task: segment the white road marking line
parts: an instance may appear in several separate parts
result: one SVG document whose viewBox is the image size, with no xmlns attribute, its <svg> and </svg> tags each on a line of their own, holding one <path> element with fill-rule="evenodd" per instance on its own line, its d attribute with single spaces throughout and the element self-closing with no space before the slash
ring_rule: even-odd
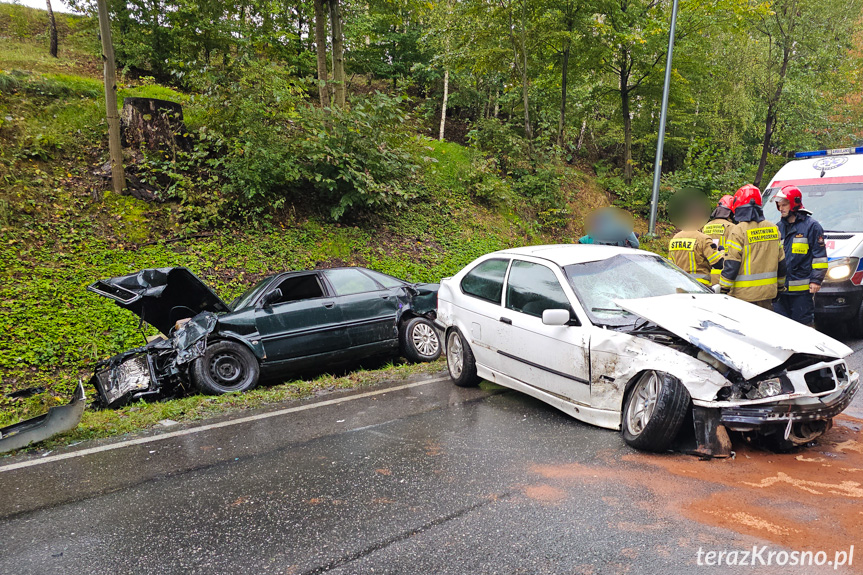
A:
<svg viewBox="0 0 863 575">
<path fill-rule="evenodd" d="M 206 425 L 149 437 L 139 438 L 102 446 L 15 463 L 0 467 L 0 473 L 34 466 L 67 459 L 75 458 L 102 452 L 114 450 L 130 446 L 139 445 L 236 425 L 303 411 L 383 394 L 417 387 L 450 379 L 447 375 L 437 378 L 383 389 L 314 403 Z"/>
</svg>

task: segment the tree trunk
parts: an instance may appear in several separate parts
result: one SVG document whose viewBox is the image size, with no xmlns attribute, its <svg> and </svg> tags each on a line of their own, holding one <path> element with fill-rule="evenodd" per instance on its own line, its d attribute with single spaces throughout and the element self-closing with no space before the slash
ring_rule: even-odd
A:
<svg viewBox="0 0 863 575">
<path fill-rule="evenodd" d="M 521 39 L 521 46 L 523 62 L 522 65 L 522 87 L 524 108 L 525 120 L 525 134 L 532 152 L 532 148 L 533 134 L 529 111 L 529 93 L 528 58 L 526 46 L 526 13 L 525 0 L 522 0 L 522 16 Z"/>
<path fill-rule="evenodd" d="M 783 47 L 783 59 L 780 67 L 778 80 L 776 89 L 768 104 L 767 115 L 765 121 L 765 129 L 760 159 L 758 169 L 753 184 L 760 188 L 766 164 L 772 138 L 778 114 L 778 109 L 784 85 L 784 82 L 790 58 L 790 47 Z"/>
<path fill-rule="evenodd" d="M 493 114 L 496 119 L 499 117 L 499 96 L 500 88 L 496 86 L 494 104 L 494 109 Z"/>
<path fill-rule="evenodd" d="M 56 22 L 54 13 L 52 9 L 51 0 L 46 0 L 49 23 L 50 47 L 50 55 L 56 59 L 58 56 L 58 36 Z"/>
<path fill-rule="evenodd" d="M 344 68 L 344 44 L 339 0 L 328 0 L 330 12 L 333 60 L 333 76 L 335 87 L 335 105 L 341 107 L 345 106 L 346 96 L 346 80 Z"/>
<path fill-rule="evenodd" d="M 558 145 L 563 147 L 563 143 L 565 134 L 565 125 L 567 98 L 568 70 L 568 65 L 571 47 L 569 38 L 567 36 L 566 45 L 563 54 L 562 77 L 561 102 L 558 135 Z"/>
<path fill-rule="evenodd" d="M 580 151 L 582 147 L 585 133 L 587 124 L 587 118 L 583 119 L 581 128 L 577 142 L 576 149 L 578 151 Z"/>
<path fill-rule="evenodd" d="M 327 42 L 326 17 L 323 4 L 324 0 L 314 0 L 315 28 L 315 39 L 317 59 L 318 92 L 321 105 L 324 109 L 330 107 L 329 91 L 327 85 L 328 76 L 327 65 Z"/>
<path fill-rule="evenodd" d="M 176 102 L 151 98 L 132 97 L 124 99 L 121 115 L 121 123 L 122 145 L 135 149 L 146 148 L 153 151 L 170 151 L 175 154 L 178 149 L 187 151 L 191 149 L 191 143 L 185 135 L 187 131 L 184 123 L 182 106 Z"/>
<path fill-rule="evenodd" d="M 622 112 L 624 124 L 624 180 L 626 184 L 630 184 L 633 176 L 632 155 L 632 134 L 630 108 L 630 91 L 624 87 L 621 91 L 621 96 Z"/>
<path fill-rule="evenodd" d="M 440 123 L 439 136 L 439 140 L 444 141 L 445 125 L 448 96 L 449 69 L 446 69 L 444 77 L 444 88 L 442 104 L 442 109 Z"/>
<path fill-rule="evenodd" d="M 126 188 L 117 104 L 117 92 L 115 64 L 107 0 L 97 0 L 101 41 L 102 45 L 102 57 L 104 68 L 104 82 L 106 106 L 106 116 L 108 127 L 112 185 L 113 191 L 118 194 L 122 194 Z"/>
</svg>

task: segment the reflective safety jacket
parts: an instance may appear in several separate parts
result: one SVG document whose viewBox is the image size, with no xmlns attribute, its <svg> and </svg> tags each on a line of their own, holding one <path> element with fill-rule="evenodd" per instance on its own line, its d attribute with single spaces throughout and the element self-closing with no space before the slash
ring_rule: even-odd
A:
<svg viewBox="0 0 863 575">
<path fill-rule="evenodd" d="M 723 270 L 721 276 L 720 285 L 730 289 L 730 295 L 749 302 L 768 300 L 775 298 L 780 286 L 784 286 L 786 273 L 785 256 L 778 228 L 766 220 L 760 221 L 743 221 L 731 227 L 726 243 L 726 251 Z"/>
<path fill-rule="evenodd" d="M 787 269 L 787 287 L 789 293 L 809 292 L 809 283 L 822 284 L 827 271 L 828 261 L 822 227 L 818 222 L 807 213 L 801 211 L 796 214 L 796 219 L 794 223 L 790 223 L 784 218 L 779 221 L 777 226 L 783 240 Z"/>
<path fill-rule="evenodd" d="M 711 286 L 711 267 L 719 266 L 723 256 L 714 246 L 710 237 L 699 231 L 695 230 L 688 231 L 684 230 L 676 234 L 670 241 L 668 259 L 701 283 L 707 286 Z"/>
<path fill-rule="evenodd" d="M 718 249 L 725 250 L 728 232 L 734 224 L 732 221 L 722 218 L 715 218 L 704 225 L 701 232 L 710 237 L 714 245 Z M 722 270 L 714 268 L 711 273 L 711 282 L 713 285 L 720 283 L 720 275 Z"/>
<path fill-rule="evenodd" d="M 728 231 L 734 224 L 733 222 L 722 218 L 716 218 L 705 224 L 701 231 L 708 236 L 714 241 L 714 245 L 718 248 L 725 248 Z"/>
</svg>

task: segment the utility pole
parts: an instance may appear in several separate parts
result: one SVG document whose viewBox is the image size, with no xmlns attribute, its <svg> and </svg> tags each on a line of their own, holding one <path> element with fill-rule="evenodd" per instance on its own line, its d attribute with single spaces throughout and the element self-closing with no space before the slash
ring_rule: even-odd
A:
<svg viewBox="0 0 863 575">
<path fill-rule="evenodd" d="M 672 10 L 664 85 L 661 108 L 660 122 L 655 160 L 652 195 L 648 233 L 654 236 L 656 223 L 659 197 L 659 193 L 666 120 L 669 94 L 672 62 L 678 4 L 678 0 L 674 0 Z"/>
<path fill-rule="evenodd" d="M 126 187 L 120 133 L 120 125 L 117 104 L 117 98 L 116 75 L 114 53 L 111 35 L 110 22 L 106 0 L 97 0 L 101 43 L 102 47 L 102 58 L 104 66 L 104 79 L 106 110 L 106 116 L 109 134 L 109 147 L 111 166 L 112 186 L 114 193 L 122 194 Z"/>
</svg>

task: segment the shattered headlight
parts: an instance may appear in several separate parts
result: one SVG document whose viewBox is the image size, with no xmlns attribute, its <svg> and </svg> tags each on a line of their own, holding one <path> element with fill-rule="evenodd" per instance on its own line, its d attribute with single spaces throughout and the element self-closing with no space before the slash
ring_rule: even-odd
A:
<svg viewBox="0 0 863 575">
<path fill-rule="evenodd" d="M 104 399 L 105 405 L 110 405 L 121 399 L 131 392 L 149 390 L 151 383 L 150 371 L 146 355 L 140 355 L 125 361 L 114 368 L 105 370 L 96 374 L 96 378 Z"/>
<path fill-rule="evenodd" d="M 744 394 L 748 399 L 753 400 L 779 395 L 781 392 L 781 382 L 779 378 L 772 378 L 757 383 L 748 391 Z"/>
</svg>

